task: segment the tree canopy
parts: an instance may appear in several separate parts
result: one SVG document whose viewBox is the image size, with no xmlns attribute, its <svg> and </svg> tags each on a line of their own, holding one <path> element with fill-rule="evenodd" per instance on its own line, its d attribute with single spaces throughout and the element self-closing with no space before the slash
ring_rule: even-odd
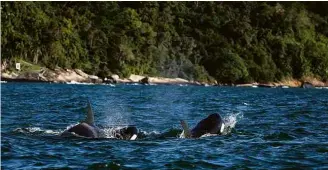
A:
<svg viewBox="0 0 328 170">
<path fill-rule="evenodd" d="M 95 74 L 103 78 L 113 73 L 125 76 L 132 74 L 138 74 L 154 76 L 179 77 L 191 80 L 211 81 L 216 80 L 220 83 L 235 83 L 279 81 L 284 78 L 294 78 L 299 79 L 306 76 L 316 77 L 324 81 L 328 81 L 328 13 L 326 9 L 328 2 L 171 2 L 42 2 L 1 2 L 1 58 L 12 64 L 18 60 L 23 60 L 51 68 L 61 67 L 66 68 L 79 68 L 90 74 Z"/>
</svg>

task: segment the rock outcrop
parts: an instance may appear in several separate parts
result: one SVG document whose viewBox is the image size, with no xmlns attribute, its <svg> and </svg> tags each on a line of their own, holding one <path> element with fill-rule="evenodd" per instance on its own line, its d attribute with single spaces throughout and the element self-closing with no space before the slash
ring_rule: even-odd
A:
<svg viewBox="0 0 328 170">
<path fill-rule="evenodd" d="M 313 88 L 314 86 L 314 85 L 308 82 L 303 82 L 301 86 L 303 88 Z"/>
<path fill-rule="evenodd" d="M 24 81 L 28 82 L 30 81 L 35 82 L 33 81 L 46 82 L 54 82 L 61 83 L 70 82 L 91 83 L 91 82 L 96 83 L 100 83 L 103 81 L 96 76 L 90 76 L 82 71 L 78 69 L 66 69 L 58 68 L 54 70 L 52 70 L 45 68 L 40 69 L 42 70 L 34 71 L 27 71 L 19 73 L 7 72 L 1 73 L 1 78 L 7 79 L 5 80 L 8 81 Z"/>
<path fill-rule="evenodd" d="M 142 79 L 141 78 L 140 83 L 145 84 L 150 84 L 150 80 L 149 77 L 146 77 Z"/>
<path fill-rule="evenodd" d="M 114 84 L 118 83 L 119 79 L 120 80 L 118 75 L 114 74 L 109 77 L 104 79 L 104 83 L 110 84 Z"/>
<path fill-rule="evenodd" d="M 131 74 L 128 79 L 132 82 L 136 83 L 145 78 L 145 76 L 143 76 Z"/>
<path fill-rule="evenodd" d="M 53 70 L 45 68 L 41 68 L 40 70 L 29 71 L 19 72 L 1 72 L 1 80 L 9 82 L 11 81 L 20 82 L 43 82 L 66 83 L 93 83 L 97 84 L 104 83 L 130 83 L 153 84 L 166 84 L 189 85 L 197 85 L 208 86 L 210 85 L 202 82 L 193 81 L 189 81 L 185 79 L 179 78 L 174 78 L 154 77 L 144 76 L 131 74 L 128 78 L 120 78 L 118 75 L 114 74 L 109 77 L 102 80 L 97 76 L 93 75 L 89 75 L 78 69 L 67 69 L 57 68 Z M 328 82 L 323 82 L 318 80 L 314 78 L 304 78 L 302 81 L 293 79 L 289 79 L 279 82 L 263 84 L 256 83 L 248 84 L 238 84 L 235 86 L 265 87 L 270 88 L 279 87 L 283 88 L 294 87 L 310 88 L 317 87 L 328 87 Z"/>
</svg>

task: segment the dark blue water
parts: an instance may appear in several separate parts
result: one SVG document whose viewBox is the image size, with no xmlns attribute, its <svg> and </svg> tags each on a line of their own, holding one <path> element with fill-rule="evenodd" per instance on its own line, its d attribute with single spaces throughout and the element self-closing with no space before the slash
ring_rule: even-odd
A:
<svg viewBox="0 0 328 170">
<path fill-rule="evenodd" d="M 328 169 L 328 89 L 280 89 L 225 87 L 164 86 L 118 85 L 114 87 L 101 85 L 80 85 L 7 83 L 1 85 L 1 169 L 219 169 L 279 169 L 284 168 L 307 169 Z M 63 138 L 58 135 L 66 129 L 84 119 L 87 98 L 92 102 L 96 123 L 105 129 L 111 125 L 126 124 L 135 124 L 140 130 L 139 138 L 135 141 L 117 140 L 108 138 L 98 139 Z M 220 112 L 228 126 L 225 130 L 226 135 L 202 137 L 198 139 L 190 139 L 178 138 L 182 131 L 178 121 L 183 118 L 190 126 L 194 126 L 201 119 L 214 112 Z"/>
</svg>

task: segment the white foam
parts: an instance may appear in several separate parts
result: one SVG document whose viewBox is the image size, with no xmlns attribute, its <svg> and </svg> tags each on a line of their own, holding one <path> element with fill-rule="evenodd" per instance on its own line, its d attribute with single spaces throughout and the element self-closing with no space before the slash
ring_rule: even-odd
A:
<svg viewBox="0 0 328 170">
<path fill-rule="evenodd" d="M 124 127 L 112 127 L 110 128 L 106 128 L 102 129 L 102 130 L 104 134 L 102 137 L 106 138 L 113 139 L 117 138 L 118 134 L 119 136 L 121 135 L 116 133 L 117 131 L 118 130 Z"/>
<path fill-rule="evenodd" d="M 18 128 L 14 130 L 14 131 L 22 133 L 39 133 L 52 134 L 56 134 L 54 135 L 60 134 L 60 131 L 57 131 L 49 129 L 42 129 L 39 127 L 29 127 L 27 128 Z"/>
<path fill-rule="evenodd" d="M 147 84 L 144 85 L 148 86 L 157 86 L 157 84 L 151 83 Z"/>
<path fill-rule="evenodd" d="M 101 135 L 102 138 L 115 139 L 123 139 L 123 135 L 122 137 L 120 133 L 116 133 L 119 132 L 120 129 L 126 128 L 126 126 L 118 126 L 116 127 L 111 127 L 102 129 L 103 135 Z M 131 140 L 135 140 L 137 137 L 137 135 L 133 135 L 130 139 Z"/>
<path fill-rule="evenodd" d="M 218 134 L 212 134 L 208 133 L 203 135 L 199 138 L 207 137 L 216 136 L 218 136 Z"/>
<path fill-rule="evenodd" d="M 103 84 L 105 85 L 113 87 L 116 87 L 116 85 L 112 84 Z"/>
<path fill-rule="evenodd" d="M 61 133 L 59 131 L 49 130 L 48 130 L 43 131 L 47 134 L 56 134 L 56 135 Z"/>
<path fill-rule="evenodd" d="M 130 84 L 126 84 L 128 85 L 137 86 L 142 85 L 139 83 L 134 83 Z"/>
<path fill-rule="evenodd" d="M 189 86 L 186 84 L 177 84 L 180 86 Z"/>
<path fill-rule="evenodd" d="M 157 135 L 162 134 L 160 132 L 156 131 L 146 132 L 148 131 L 142 131 L 140 132 L 147 136 L 150 135 Z"/>
<path fill-rule="evenodd" d="M 29 132 L 33 132 L 31 133 L 35 132 L 39 132 L 42 131 L 41 128 L 37 127 L 29 127 L 31 128 L 27 128 Z"/>
<path fill-rule="evenodd" d="M 27 132 L 27 133 L 42 132 L 41 128 L 37 127 L 29 127 L 27 128 L 17 128 L 13 131 L 24 133 Z"/>
<path fill-rule="evenodd" d="M 69 81 L 71 82 L 67 82 L 66 84 L 70 84 L 83 85 L 96 85 L 93 83 L 85 83 L 74 81 Z"/>
</svg>

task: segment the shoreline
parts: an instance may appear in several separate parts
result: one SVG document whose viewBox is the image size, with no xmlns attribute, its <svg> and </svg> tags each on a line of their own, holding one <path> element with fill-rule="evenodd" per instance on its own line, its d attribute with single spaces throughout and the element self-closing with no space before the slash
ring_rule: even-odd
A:
<svg viewBox="0 0 328 170">
<path fill-rule="evenodd" d="M 328 82 L 323 82 L 316 79 L 307 77 L 303 80 L 288 79 L 278 82 L 259 83 L 255 82 L 254 83 L 238 84 L 219 84 L 216 82 L 212 83 L 193 81 L 185 80 L 187 79 L 177 78 L 155 77 L 136 75 L 132 74 L 127 78 L 120 78 L 118 75 L 114 74 L 104 79 L 102 79 L 97 76 L 89 75 L 78 69 L 64 69 L 60 68 L 52 70 L 45 68 L 40 69 L 42 70 L 32 71 L 26 71 L 18 73 L 14 72 L 2 71 L 0 79 L 1 79 L 1 83 L 13 82 L 36 83 L 43 83 L 74 84 L 136 84 L 134 83 L 145 85 L 178 85 L 182 86 L 186 85 L 199 86 L 229 86 L 234 87 L 273 88 L 328 88 Z"/>
<path fill-rule="evenodd" d="M 111 83 L 101 82 L 102 83 L 82 82 L 71 81 L 65 82 L 45 81 L 40 80 L 22 79 L 15 79 L 5 78 L 1 77 L 0 80 L 1 80 L 1 84 L 6 83 L 33 83 L 54 84 L 60 84 L 81 85 L 108 85 L 113 86 L 122 84 L 123 85 L 165 85 L 186 86 L 202 86 L 206 87 L 210 86 L 227 87 L 238 87 L 259 88 L 309 88 L 324 89 L 328 89 L 328 86 L 317 86 L 305 87 L 299 86 L 279 85 L 272 85 L 271 83 L 265 84 L 254 83 L 246 84 L 240 84 L 226 85 L 218 84 L 212 85 L 214 84 L 203 84 L 191 82 L 182 83 L 162 82 L 152 83 L 146 84 L 141 82 L 137 82 L 129 81 L 128 82 L 124 81 L 115 83 Z"/>
</svg>

